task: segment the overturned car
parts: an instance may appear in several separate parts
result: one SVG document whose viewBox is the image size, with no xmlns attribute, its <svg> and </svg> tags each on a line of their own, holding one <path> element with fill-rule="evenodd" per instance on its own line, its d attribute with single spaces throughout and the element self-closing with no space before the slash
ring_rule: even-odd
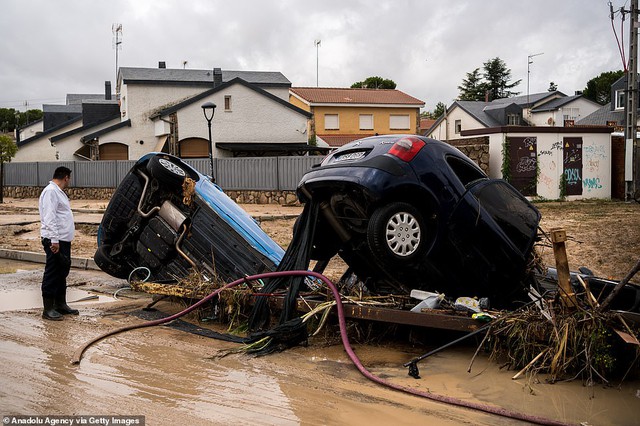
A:
<svg viewBox="0 0 640 426">
<path fill-rule="evenodd" d="M 464 295 L 489 297 L 497 305 L 509 304 L 524 295 L 527 265 L 530 260 L 540 218 L 538 210 L 507 182 L 489 178 L 476 164 L 457 149 L 440 141 L 413 135 L 385 135 L 358 140 L 341 147 L 304 175 L 297 190 L 300 201 L 319 203 L 320 214 L 312 240 L 311 258 L 323 263 L 338 253 L 371 291 L 383 292 L 414 289 L 433 290 L 452 296 Z"/>
<path fill-rule="evenodd" d="M 172 281 L 185 277 L 194 269 L 199 271 L 206 279 L 227 282 L 242 276 L 274 270 L 282 259 L 284 252 L 259 226 L 256 221 L 252 218 L 207 177 L 201 174 L 180 159 L 171 155 L 151 153 L 138 160 L 117 188 L 106 210 L 98 231 L 98 248 L 94 256 L 95 263 L 103 270 L 116 277 L 127 278 L 136 267 L 143 267 L 149 269 L 149 278 L 157 282 Z"/>
</svg>

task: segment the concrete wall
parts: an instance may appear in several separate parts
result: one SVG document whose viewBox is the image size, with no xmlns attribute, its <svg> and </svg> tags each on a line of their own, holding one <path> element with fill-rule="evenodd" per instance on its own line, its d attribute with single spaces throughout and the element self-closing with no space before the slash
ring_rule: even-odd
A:
<svg viewBox="0 0 640 426">
<path fill-rule="evenodd" d="M 490 135 L 489 147 L 491 178 L 502 178 L 502 150 L 505 137 L 536 137 L 539 173 L 537 187 L 537 195 L 546 199 L 559 199 L 561 195 L 560 186 L 561 176 L 564 172 L 563 163 L 563 137 L 581 137 L 583 142 L 582 151 L 582 165 L 581 176 L 583 184 L 583 195 L 566 197 L 570 200 L 597 198 L 606 199 L 611 198 L 611 135 L 607 133 L 563 133 L 560 127 L 557 132 L 549 133 L 537 133 L 533 127 L 530 133 L 498 133 Z"/>
</svg>

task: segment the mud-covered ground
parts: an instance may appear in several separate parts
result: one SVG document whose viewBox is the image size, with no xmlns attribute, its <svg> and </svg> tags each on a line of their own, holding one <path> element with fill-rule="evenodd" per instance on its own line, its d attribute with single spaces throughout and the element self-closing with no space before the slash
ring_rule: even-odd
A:
<svg viewBox="0 0 640 426">
<path fill-rule="evenodd" d="M 259 358 L 235 353 L 219 359 L 220 351 L 238 346 L 167 327 L 146 328 L 113 336 L 90 347 L 79 366 L 69 364 L 75 350 L 90 339 L 115 328 L 142 322 L 135 314 L 152 301 L 148 295 L 119 291 L 117 301 L 109 298 L 72 303 L 82 314 L 57 323 L 41 320 L 39 289 L 41 266 L 0 261 L 0 415 L 36 414 L 47 415 L 144 415 L 148 425 L 193 424 L 357 424 L 510 425 L 522 422 L 440 403 L 394 391 L 370 382 L 352 365 L 335 335 L 323 333 L 309 341 L 310 345 Z M 356 353 L 369 370 L 391 382 L 479 404 L 485 404 L 574 424 L 603 425 L 632 425 L 640 416 L 640 381 L 635 377 L 608 385 L 585 386 L 578 380 L 566 383 L 546 384 L 543 377 L 510 380 L 515 372 L 502 369 L 481 352 L 467 372 L 478 341 L 450 348 L 420 363 L 421 380 L 411 378 L 401 364 L 460 335 L 424 329 L 408 333 L 405 329 L 398 338 L 354 345 Z M 570 267 L 587 266 L 600 276 L 623 277 L 640 255 L 640 204 L 581 202 L 537 204 L 543 215 L 543 228 L 564 227 L 572 238 L 567 245 Z M 27 200 L 10 200 L 0 207 L 0 247 L 39 252 L 37 213 Z M 69 301 L 82 299 L 90 293 L 111 294 L 125 284 L 100 272 L 73 270 L 69 278 Z M 74 242 L 74 255 L 90 257 L 95 249 L 95 226 L 100 216 L 98 203 L 72 201 L 78 226 L 78 240 Z M 294 219 L 273 219 L 300 213 L 300 208 L 273 206 L 244 206 L 253 216 L 262 216 L 262 226 L 279 244 L 287 245 Z M 164 313 L 176 312 L 181 306 L 163 301 L 155 306 Z M 554 262 L 550 248 L 541 253 L 547 262 Z M 342 264 L 336 263 L 332 272 L 339 275 Z M 202 323 L 204 327 L 219 329 L 218 325 Z"/>
</svg>

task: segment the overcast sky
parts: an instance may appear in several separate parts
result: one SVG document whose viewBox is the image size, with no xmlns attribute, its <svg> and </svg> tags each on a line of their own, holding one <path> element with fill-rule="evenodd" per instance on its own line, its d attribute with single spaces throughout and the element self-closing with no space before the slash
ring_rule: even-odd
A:
<svg viewBox="0 0 640 426">
<path fill-rule="evenodd" d="M 280 71 L 296 86 L 316 86 L 316 39 L 320 39 L 318 80 L 321 87 L 346 87 L 369 76 L 376 75 L 394 80 L 398 89 L 424 101 L 430 111 L 440 101 L 450 104 L 458 95 L 457 87 L 468 73 L 493 57 L 501 57 L 511 70 L 513 80 L 523 79 L 515 90 L 527 94 L 527 55 L 538 53 L 530 67 L 530 93 L 545 92 L 552 80 L 568 95 L 584 88 L 588 80 L 601 72 L 622 69 L 621 61 L 609 16 L 608 0 L 457 0 L 453 1 L 409 0 L 326 0 L 315 2 L 299 0 L 129 0 L 0 0 L 0 107 L 22 109 L 26 100 L 31 108 L 40 108 L 42 103 L 64 103 L 66 93 L 104 93 L 104 80 L 115 80 L 115 53 L 113 46 L 112 23 L 120 23 L 124 27 L 118 65 L 133 67 L 157 67 L 159 61 L 165 61 L 168 68 L 179 68 L 206 69 L 218 67 L 228 70 Z M 615 8 L 628 7 L 628 0 L 612 0 Z M 628 18 L 624 28 L 625 49 L 629 37 Z M 620 19 L 616 19 L 615 25 L 620 37 Z"/>
</svg>

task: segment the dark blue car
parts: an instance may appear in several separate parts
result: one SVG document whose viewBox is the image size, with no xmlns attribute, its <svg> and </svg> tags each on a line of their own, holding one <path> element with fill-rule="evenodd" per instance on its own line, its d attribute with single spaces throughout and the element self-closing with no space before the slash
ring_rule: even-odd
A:
<svg viewBox="0 0 640 426">
<path fill-rule="evenodd" d="M 450 296 L 473 296 L 490 297 L 497 305 L 510 303 L 522 294 L 523 282 L 537 232 L 540 216 L 536 208 L 505 180 L 490 179 L 476 164 L 457 149 L 440 141 L 413 135 L 385 135 L 358 140 L 341 147 L 304 175 L 297 190 L 300 200 L 320 203 L 320 216 L 314 235 L 311 257 L 323 263 L 338 253 L 370 290 L 379 292 L 415 289 L 436 290 Z"/>
</svg>

